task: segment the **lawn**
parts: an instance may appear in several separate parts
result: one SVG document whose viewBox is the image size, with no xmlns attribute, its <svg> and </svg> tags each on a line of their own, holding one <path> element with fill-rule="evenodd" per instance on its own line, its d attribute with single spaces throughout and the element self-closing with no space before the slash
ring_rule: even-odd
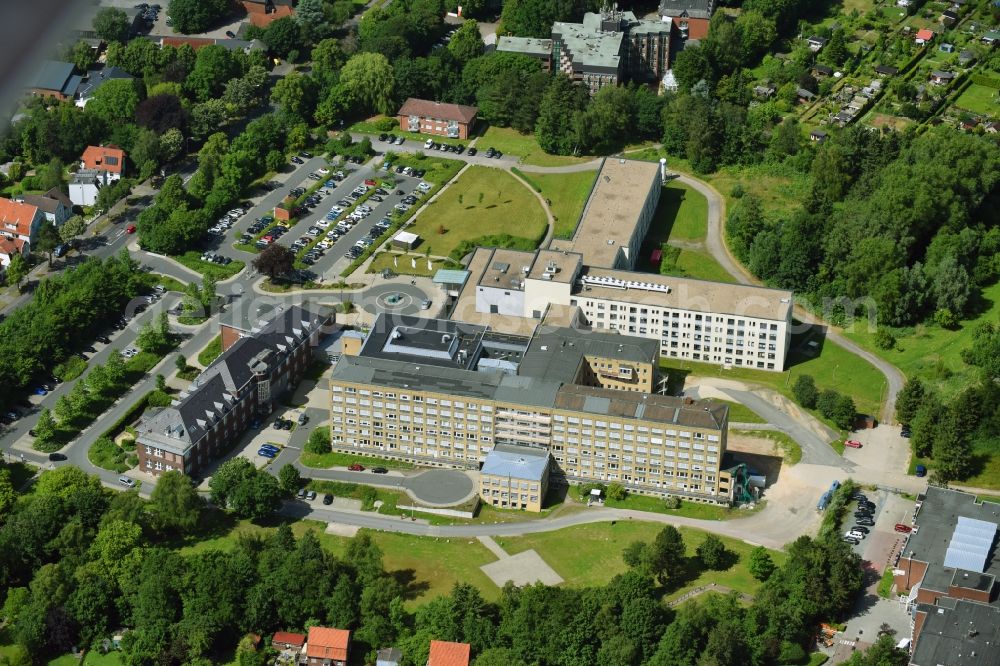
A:
<svg viewBox="0 0 1000 666">
<path fill-rule="evenodd" d="M 407 230 L 420 236 L 422 240 L 417 249 L 438 256 L 446 256 L 485 236 L 513 235 L 535 248 L 545 233 L 547 221 L 544 211 L 532 192 L 506 172 L 493 168 L 473 166 L 466 171 L 423 212 Z"/>
<path fill-rule="evenodd" d="M 449 260 L 435 259 L 431 260 L 432 269 L 428 270 L 426 256 L 419 252 L 400 254 L 388 252 L 379 252 L 373 259 L 366 272 L 371 273 L 381 273 L 385 268 L 401 275 L 410 275 L 430 277 L 439 269 L 448 268 L 461 268 Z M 411 261 L 416 260 L 415 267 Z"/>
<path fill-rule="evenodd" d="M 718 377 L 766 386 L 793 400 L 791 389 L 797 377 L 805 374 L 812 375 L 820 390 L 830 388 L 852 396 L 860 413 L 877 414 L 886 390 L 884 378 L 878 370 L 859 357 L 832 343 L 824 342 L 818 355 L 808 357 L 794 350 L 795 340 L 790 355 L 790 367 L 780 373 L 744 368 L 725 369 L 720 365 L 690 361 L 661 359 L 661 366 L 669 371 L 708 377 Z"/>
<path fill-rule="evenodd" d="M 208 367 L 222 352 L 222 337 L 220 333 L 199 353 L 197 358 L 199 363 L 204 367 Z"/>
<path fill-rule="evenodd" d="M 655 271 L 661 274 L 703 280 L 735 284 L 736 280 L 708 253 L 700 250 L 675 248 L 677 256 L 666 269 L 661 268 Z M 647 253 L 645 257 L 647 261 L 649 256 Z"/>
<path fill-rule="evenodd" d="M 514 537 L 505 537 L 495 539 L 508 553 L 513 554 L 533 549 L 572 587 L 600 586 L 610 581 L 614 576 L 628 570 L 621 556 L 623 548 L 637 540 L 651 542 L 664 525 L 639 521 L 618 521 L 614 523 L 598 523 L 576 526 L 557 531 Z M 746 571 L 746 562 L 753 547 L 743 542 L 722 536 L 726 548 L 738 556 L 737 562 L 725 571 L 689 571 L 683 586 L 669 594 L 668 599 L 680 596 L 688 589 L 713 582 L 752 595 L 760 584 Z M 681 527 L 680 531 L 684 537 L 689 557 L 693 557 L 697 546 L 708 534 L 700 530 Z M 777 565 L 783 564 L 785 557 L 783 553 L 772 551 L 771 556 Z"/>
<path fill-rule="evenodd" d="M 325 454 L 317 454 L 304 451 L 299 459 L 303 466 L 307 467 L 324 469 L 336 466 L 347 466 L 357 463 L 367 466 L 381 466 L 393 469 L 414 469 L 414 465 L 403 461 L 338 452 L 333 452 Z"/>
<path fill-rule="evenodd" d="M 245 266 L 244 262 L 236 260 L 225 266 L 201 260 L 201 254 L 196 250 L 192 250 L 180 255 L 172 256 L 171 258 L 193 271 L 213 278 L 218 281 L 226 280 L 232 277 L 241 271 Z"/>
<path fill-rule="evenodd" d="M 767 420 L 762 417 L 748 407 L 739 403 L 726 400 L 722 400 L 713 398 L 714 402 L 721 402 L 729 405 L 729 421 L 741 423 L 767 423 Z"/>
<path fill-rule="evenodd" d="M 53 373 L 64 382 L 74 380 L 83 374 L 86 370 L 88 366 L 86 361 L 77 356 L 70 356 L 64 361 L 53 368 Z"/>
<path fill-rule="evenodd" d="M 140 282 L 150 290 L 157 285 L 163 286 L 167 291 L 171 291 L 179 293 L 184 293 L 185 289 L 184 283 L 172 277 L 158 273 L 152 272 L 140 275 Z"/>
<path fill-rule="evenodd" d="M 663 188 L 655 216 L 652 222 L 650 236 L 657 235 L 664 239 L 687 241 L 703 241 L 707 234 L 707 223 L 708 207 L 707 200 L 703 195 L 687 185 L 674 180 Z"/>
<path fill-rule="evenodd" d="M 531 184 L 546 200 L 555 221 L 554 237 L 567 239 L 572 238 L 583 210 L 590 195 L 597 171 L 588 171 L 560 174 L 525 173 L 515 168 L 516 173 Z"/>
<path fill-rule="evenodd" d="M 581 163 L 593 159 L 593 157 L 582 157 L 551 155 L 543 151 L 532 134 L 521 134 L 517 130 L 490 126 L 475 144 L 479 151 L 484 151 L 491 146 L 507 155 L 520 157 L 520 163 L 541 166 L 561 166 Z"/>
<path fill-rule="evenodd" d="M 998 97 L 998 91 L 992 88 L 973 83 L 958 97 L 954 104 L 955 106 L 968 111 L 994 116 L 1000 114 L 1000 97 Z"/>
<path fill-rule="evenodd" d="M 963 320 L 957 330 L 948 330 L 933 324 L 919 325 L 914 328 L 896 331 L 896 344 L 893 350 L 878 349 L 873 341 L 874 332 L 869 330 L 867 322 L 858 322 L 845 333 L 849 338 L 898 367 L 907 377 L 920 379 L 939 388 L 946 395 L 954 395 L 962 388 L 977 380 L 977 369 L 966 365 L 961 358 L 961 349 L 971 346 L 972 336 L 978 324 L 982 322 L 996 322 L 1000 316 L 1000 282 L 983 289 L 977 317 Z"/>
</svg>

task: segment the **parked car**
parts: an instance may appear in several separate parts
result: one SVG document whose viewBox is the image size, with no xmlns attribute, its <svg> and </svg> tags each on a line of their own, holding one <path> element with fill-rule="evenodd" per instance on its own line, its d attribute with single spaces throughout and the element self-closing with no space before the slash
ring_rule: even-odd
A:
<svg viewBox="0 0 1000 666">
<path fill-rule="evenodd" d="M 61 453 L 53 452 L 48 455 L 49 461 L 54 462 L 64 461 L 67 460 L 67 456 Z"/>
<path fill-rule="evenodd" d="M 918 477 L 925 477 L 927 473 L 927 468 L 923 465 L 916 465 L 915 470 L 915 475 Z"/>
<path fill-rule="evenodd" d="M 894 527 L 894 531 L 901 533 L 908 533 L 912 532 L 913 528 L 907 524 L 897 523 Z"/>
<path fill-rule="evenodd" d="M 32 391 L 33 395 L 42 396 L 47 395 L 48 391 L 42 386 L 36 386 Z"/>
<path fill-rule="evenodd" d="M 136 481 L 128 477 L 124 476 L 120 476 L 118 479 L 118 482 L 125 487 L 132 488 L 136 486 Z"/>
<path fill-rule="evenodd" d="M 322 502 L 325 505 L 331 505 L 334 499 L 333 495 L 328 493 L 324 495 Z"/>
<path fill-rule="evenodd" d="M 868 534 L 869 533 L 869 529 L 867 527 L 863 526 L 855 526 L 850 530 L 860 532 L 864 534 Z"/>
<path fill-rule="evenodd" d="M 842 536 L 842 541 L 852 544 L 852 545 L 856 545 L 860 543 L 860 539 L 855 538 L 851 536 L 844 536 L 843 538 Z"/>
<path fill-rule="evenodd" d="M 129 224 L 126 228 L 126 233 L 130 234 L 134 234 L 136 232 L 136 228 L 135 224 Z"/>
<path fill-rule="evenodd" d="M 307 495 L 307 490 L 304 488 L 300 488 L 296 494 L 297 498 L 301 499 L 305 499 Z"/>
<path fill-rule="evenodd" d="M 848 440 L 845 442 L 845 446 L 851 448 L 858 448 L 858 449 L 862 448 L 862 442 L 855 440 Z"/>
<path fill-rule="evenodd" d="M 353 471 L 364 471 L 365 467 L 363 465 L 356 463 L 355 463 L 348 466 L 348 470 Z"/>
<path fill-rule="evenodd" d="M 315 499 L 317 495 L 315 491 L 309 490 L 307 493 L 307 500 L 311 501 Z"/>
<path fill-rule="evenodd" d="M 371 472 L 377 474 L 384 474 L 388 473 L 388 469 L 384 467 L 379 466 L 371 469 Z"/>
<path fill-rule="evenodd" d="M 261 448 L 257 452 L 258 455 L 269 459 L 273 459 L 278 456 L 278 452 L 268 449 Z"/>
</svg>

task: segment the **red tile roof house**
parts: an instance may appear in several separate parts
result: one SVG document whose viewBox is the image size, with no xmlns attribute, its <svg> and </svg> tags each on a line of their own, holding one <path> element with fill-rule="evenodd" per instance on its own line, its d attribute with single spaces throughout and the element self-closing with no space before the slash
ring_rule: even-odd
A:
<svg viewBox="0 0 1000 666">
<path fill-rule="evenodd" d="M 247 12 L 250 23 L 257 27 L 265 28 L 274 21 L 280 18 L 289 17 L 294 15 L 294 10 L 290 0 L 243 0 L 241 3 Z"/>
<path fill-rule="evenodd" d="M 408 98 L 397 113 L 401 131 L 417 132 L 467 140 L 479 109 L 474 107 L 413 98 Z"/>
<path fill-rule="evenodd" d="M 347 666 L 350 637 L 350 631 L 341 629 L 320 627 L 310 627 L 306 644 L 307 666 Z"/>
<path fill-rule="evenodd" d="M 45 217 L 41 210 L 36 206 L 0 197 L 0 237 L 10 241 L 20 241 L 23 245 L 16 249 L 24 254 L 30 252 L 30 245 L 34 241 L 41 226 L 45 221 Z M 16 243 L 6 245 L 8 250 L 17 245 Z M 9 261 L 9 255 L 8 260 L 2 262 L 5 266 Z"/>
<path fill-rule="evenodd" d="M 915 36 L 915 44 L 924 44 L 929 42 L 933 40 L 935 33 L 928 29 L 925 28 L 918 31 Z"/>
<path fill-rule="evenodd" d="M 16 254 L 25 255 L 27 244 L 23 241 L 19 239 L 10 239 L 6 237 L 0 236 L 0 266 L 6 268 L 10 263 L 11 258 Z"/>
<path fill-rule="evenodd" d="M 73 202 L 58 188 L 53 188 L 42 195 L 25 194 L 20 199 L 25 203 L 38 207 L 48 221 L 57 226 L 61 226 L 72 214 Z"/>
<path fill-rule="evenodd" d="M 124 173 L 125 151 L 115 146 L 109 145 L 107 146 L 87 146 L 81 158 L 81 169 L 106 172 L 108 181 L 118 181 Z"/>
<path fill-rule="evenodd" d="M 301 652 L 306 640 L 306 634 L 286 632 L 277 632 L 272 636 L 271 647 L 283 654 L 281 655 L 293 659 L 297 659 Z"/>
<path fill-rule="evenodd" d="M 428 660 L 426 666 L 469 666 L 471 648 L 469 644 L 432 640 L 430 646 Z"/>
</svg>

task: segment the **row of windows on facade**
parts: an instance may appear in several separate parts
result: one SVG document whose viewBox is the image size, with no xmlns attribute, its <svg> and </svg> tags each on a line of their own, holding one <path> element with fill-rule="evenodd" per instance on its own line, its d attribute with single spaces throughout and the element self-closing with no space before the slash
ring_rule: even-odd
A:
<svg viewBox="0 0 1000 666">
<path fill-rule="evenodd" d="M 521 481 L 514 480 L 507 477 L 484 477 L 482 479 L 482 485 L 502 486 L 510 488 L 519 488 L 523 490 L 531 490 L 535 491 L 539 490 L 539 484 L 535 482 Z"/>
<path fill-rule="evenodd" d="M 165 465 L 162 461 L 155 461 L 145 460 L 145 467 L 147 470 L 166 471 L 172 471 L 176 468 L 172 465 L 168 464 Z"/>
<path fill-rule="evenodd" d="M 720 315 L 710 315 L 690 312 L 667 310 L 637 306 L 622 305 L 614 303 L 607 303 L 599 301 L 585 300 L 583 306 L 600 311 L 606 308 L 611 312 L 619 311 L 634 314 L 660 316 L 663 320 L 670 319 L 692 319 L 697 322 L 714 323 L 724 323 L 729 326 L 759 328 L 766 330 L 778 331 L 778 324 L 750 319 L 742 319 Z M 570 305 L 580 305 L 576 299 L 572 299 Z"/>
<path fill-rule="evenodd" d="M 639 436 L 596 430 L 569 428 L 567 432 L 571 435 L 577 434 L 589 438 L 598 438 L 594 445 L 603 449 L 602 439 L 610 440 L 610 449 L 620 448 L 616 440 L 646 444 L 663 445 L 674 448 L 686 449 L 693 448 L 690 442 L 665 439 L 658 437 Z M 347 418 L 346 423 L 350 425 L 373 426 L 378 430 L 382 430 L 421 433 L 432 435 L 453 436 L 455 427 L 448 428 L 448 424 L 442 423 L 444 430 L 419 426 L 398 426 L 394 423 L 374 423 L 370 420 Z M 498 429 L 508 433 L 515 433 L 528 436 L 535 435 L 551 436 L 554 440 L 578 443 L 580 438 L 566 435 L 567 430 L 557 424 L 550 430 L 539 427 L 532 429 L 518 428 L 511 424 L 499 424 Z M 475 432 L 489 433 L 493 431 L 492 426 L 484 425 L 480 428 L 474 424 L 464 425 L 468 439 L 475 439 Z M 370 416 L 392 420 L 396 415 L 377 412 L 373 415 L 366 410 L 361 410 L 360 416 Z M 693 445 L 694 450 L 705 450 L 706 446 L 696 441 Z M 335 415 L 331 418 L 337 423 L 346 422 L 343 416 Z M 692 434 L 695 440 L 705 439 L 704 433 L 696 432 Z M 719 442 L 719 435 L 708 435 L 708 441 Z M 356 410 L 347 409 L 347 415 L 359 416 Z M 718 446 L 707 446 L 709 452 L 718 452 Z M 625 443 L 624 450 L 629 451 L 633 450 L 631 445 Z M 638 446 L 638 452 L 645 453 L 647 448 Z M 430 420 L 427 425 L 438 425 L 436 421 Z M 419 423 L 423 423 L 422 419 L 415 419 Z M 690 433 L 681 436 L 691 437 Z"/>
<path fill-rule="evenodd" d="M 522 501 L 538 502 L 538 495 L 531 495 L 529 498 L 529 494 L 513 494 L 513 499 L 519 499 Z M 492 497 L 499 497 L 502 499 L 510 499 L 511 494 L 497 490 L 490 490 L 489 494 Z"/>
</svg>

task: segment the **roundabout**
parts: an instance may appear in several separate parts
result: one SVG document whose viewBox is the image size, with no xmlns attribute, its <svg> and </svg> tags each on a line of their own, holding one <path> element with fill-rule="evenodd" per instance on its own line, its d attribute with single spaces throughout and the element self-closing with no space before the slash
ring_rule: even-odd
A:
<svg viewBox="0 0 1000 666">
<path fill-rule="evenodd" d="M 410 315 L 420 313 L 420 302 L 427 297 L 424 291 L 412 284 L 400 283 L 387 283 L 370 287 L 363 292 L 358 307 L 373 315 L 383 312 Z"/>
<path fill-rule="evenodd" d="M 446 506 L 458 504 L 470 498 L 475 492 L 475 486 L 472 479 L 464 471 L 453 469 L 433 469 L 407 478 L 402 485 L 418 500 L 429 505 Z"/>
</svg>

